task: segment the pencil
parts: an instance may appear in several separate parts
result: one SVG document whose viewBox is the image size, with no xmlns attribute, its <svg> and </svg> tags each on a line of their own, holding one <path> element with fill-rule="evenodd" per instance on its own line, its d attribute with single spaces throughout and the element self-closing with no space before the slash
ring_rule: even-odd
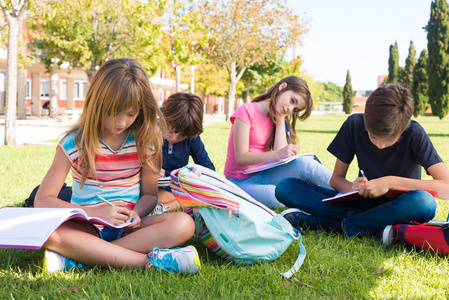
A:
<svg viewBox="0 0 449 300">
<path fill-rule="evenodd" d="M 111 206 L 115 206 L 115 205 L 101 196 L 97 194 L 95 194 L 96 198 L 97 196 L 98 198 L 106 203 Z"/>
<path fill-rule="evenodd" d="M 286 125 L 286 129 L 289 140 L 289 143 L 292 144 L 293 144 L 292 141 L 290 131 L 287 123 L 284 125 Z"/>
</svg>

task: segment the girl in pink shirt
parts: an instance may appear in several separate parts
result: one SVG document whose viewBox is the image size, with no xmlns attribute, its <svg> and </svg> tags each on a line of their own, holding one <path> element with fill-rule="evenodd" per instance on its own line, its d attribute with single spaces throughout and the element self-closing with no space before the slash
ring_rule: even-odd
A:
<svg viewBox="0 0 449 300">
<path fill-rule="evenodd" d="M 311 181 L 323 187 L 330 187 L 329 182 L 332 172 L 310 157 L 300 157 L 287 164 L 276 167 L 256 173 L 244 174 L 245 170 L 271 161 L 280 160 L 298 154 L 299 147 L 296 143 L 296 134 L 295 130 L 296 120 L 305 120 L 311 115 L 313 102 L 306 82 L 298 77 L 290 76 L 281 80 L 267 91 L 268 92 L 255 98 L 251 103 L 241 105 L 231 117 L 232 126 L 228 143 L 227 159 L 225 165 L 224 175 L 231 181 L 237 185 L 254 198 L 269 207 L 280 207 L 284 206 L 275 198 L 275 186 L 282 178 L 293 177 Z M 290 136 L 286 133 L 289 127 Z"/>
</svg>

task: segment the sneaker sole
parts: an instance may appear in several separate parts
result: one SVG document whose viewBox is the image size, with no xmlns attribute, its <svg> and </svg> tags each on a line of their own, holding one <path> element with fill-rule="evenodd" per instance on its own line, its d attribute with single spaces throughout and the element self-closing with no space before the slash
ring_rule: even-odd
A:
<svg viewBox="0 0 449 300">
<path fill-rule="evenodd" d="M 311 215 L 311 214 L 304 211 L 300 209 L 296 208 L 290 208 L 286 210 L 285 210 L 280 213 L 281 216 L 285 216 L 286 214 L 296 212 L 300 212 L 306 215 Z"/>
<path fill-rule="evenodd" d="M 62 263 L 60 258 L 59 258 L 57 253 L 49 250 L 45 250 L 45 252 L 43 264 L 43 271 L 49 273 L 51 273 L 64 270 L 63 266 L 62 268 Z M 59 266 L 56 269 L 55 266 Z"/>
<path fill-rule="evenodd" d="M 394 243 L 395 233 L 393 228 L 392 225 L 387 225 L 383 231 L 382 236 L 382 240 L 383 244 L 389 246 L 393 244 Z"/>
<path fill-rule="evenodd" d="M 188 246 L 188 248 L 193 248 L 193 250 L 195 254 L 194 260 L 194 264 L 197 268 L 194 269 L 196 270 L 188 270 L 187 274 L 192 274 L 197 273 L 200 269 L 201 271 L 201 262 L 199 256 L 199 255 L 196 248 L 192 246 Z"/>
</svg>

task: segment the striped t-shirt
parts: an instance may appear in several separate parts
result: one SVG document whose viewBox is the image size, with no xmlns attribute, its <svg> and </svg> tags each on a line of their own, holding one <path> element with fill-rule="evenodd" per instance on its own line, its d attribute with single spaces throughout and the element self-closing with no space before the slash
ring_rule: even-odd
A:
<svg viewBox="0 0 449 300">
<path fill-rule="evenodd" d="M 76 132 L 69 135 L 60 142 L 59 146 L 63 151 L 71 162 L 71 171 L 73 179 L 72 195 L 71 202 L 78 205 L 89 206 L 105 205 L 106 203 L 97 196 L 98 195 L 111 202 L 122 201 L 126 202 L 128 207 L 132 208 L 138 200 L 140 196 L 141 172 L 141 167 L 136 148 L 134 132 L 130 130 L 125 140 L 118 151 L 114 151 L 108 145 L 101 141 L 100 146 L 99 154 L 96 155 L 95 166 L 97 179 L 93 178 L 92 173 L 89 172 L 88 177 L 82 188 L 79 187 L 82 176 L 83 168 L 78 165 L 79 159 L 79 151 L 75 145 L 75 140 Z"/>
</svg>

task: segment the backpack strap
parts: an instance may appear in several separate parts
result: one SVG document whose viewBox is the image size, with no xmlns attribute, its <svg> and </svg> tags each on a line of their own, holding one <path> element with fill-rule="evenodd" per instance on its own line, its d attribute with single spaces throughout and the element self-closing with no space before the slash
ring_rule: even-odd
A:
<svg viewBox="0 0 449 300">
<path fill-rule="evenodd" d="M 283 276 L 288 279 L 292 277 L 294 273 L 295 273 L 299 270 L 303 263 L 306 256 L 306 251 L 301 241 L 301 237 L 300 235 L 298 242 L 300 249 L 300 253 L 297 259 L 292 268 L 288 271 L 284 273 L 279 273 Z"/>
<path fill-rule="evenodd" d="M 405 230 L 408 225 L 409 224 L 401 224 L 399 228 L 398 229 L 397 235 L 400 243 L 405 246 L 407 246 L 405 239 Z"/>
</svg>

